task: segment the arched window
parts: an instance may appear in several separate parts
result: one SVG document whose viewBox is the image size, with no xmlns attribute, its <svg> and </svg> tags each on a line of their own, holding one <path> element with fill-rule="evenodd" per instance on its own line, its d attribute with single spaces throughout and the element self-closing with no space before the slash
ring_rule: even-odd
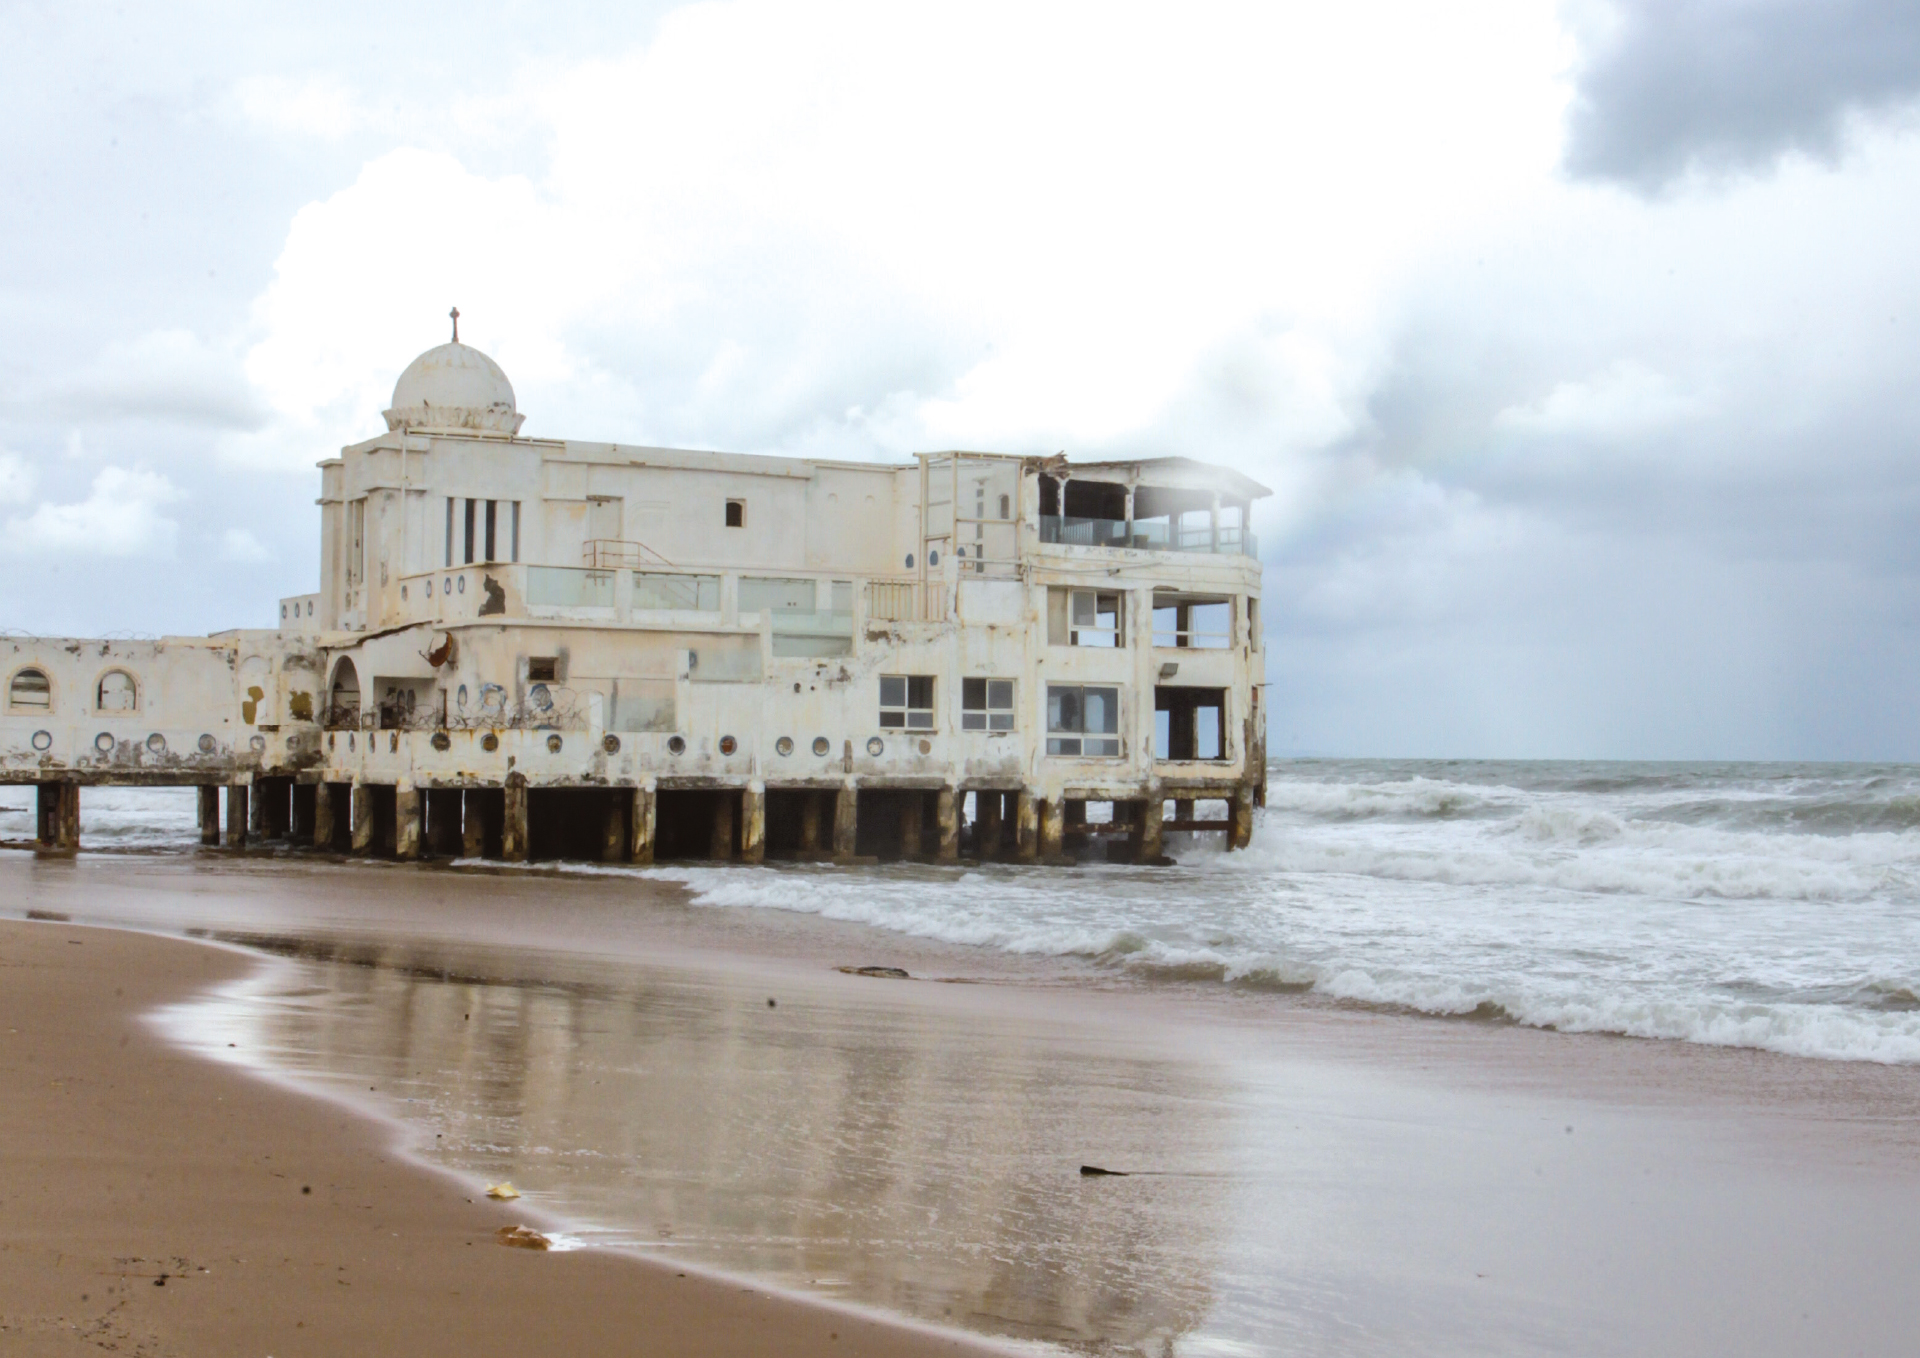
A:
<svg viewBox="0 0 1920 1358">
<path fill-rule="evenodd" d="M 351 660 L 343 657 L 336 666 L 330 690 L 326 725 L 331 729 L 348 729 L 360 725 L 360 688 L 356 669 Z"/>
<path fill-rule="evenodd" d="M 122 712 L 133 712 L 137 706 L 138 691 L 135 679 L 127 671 L 116 669 L 106 672 L 99 680 L 96 693 L 96 710 L 103 713 Z"/>
<path fill-rule="evenodd" d="M 25 668 L 16 672 L 10 681 L 8 697 L 9 706 L 16 709 L 44 711 L 51 709 L 51 688 L 48 678 L 43 671 L 36 668 Z"/>
</svg>

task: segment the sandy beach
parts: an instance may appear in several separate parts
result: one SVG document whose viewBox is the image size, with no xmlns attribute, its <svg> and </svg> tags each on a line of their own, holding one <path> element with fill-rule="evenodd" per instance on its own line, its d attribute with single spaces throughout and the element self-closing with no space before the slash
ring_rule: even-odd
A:
<svg viewBox="0 0 1920 1358">
<path fill-rule="evenodd" d="M 0 882 L 15 910 L 247 944 L 244 952 L 45 921 L 6 926 L 7 1147 L 10 1187 L 0 1208 L 8 1326 L 50 1346 L 104 1323 L 159 1352 L 452 1351 L 596 1351 L 646 1335 L 652 1352 L 923 1352 L 961 1337 L 1110 1353 L 1779 1353 L 1897 1350 L 1920 1319 L 1904 1270 L 1920 1240 L 1920 1079 L 1908 1068 L 1426 1018 L 1106 969 L 1089 959 L 1017 957 L 777 911 L 693 907 L 672 883 L 543 872 L 482 873 L 261 857 L 2 856 Z M 564 1223 L 600 1250 L 531 1256 L 490 1243 L 498 1226 L 529 1218 Z M 942 1335 L 860 1321 L 813 1297 L 945 1328 Z M 498 1177 L 528 1190 L 520 1211 L 466 1199 Z M 908 982 L 843 974 L 856 963 L 901 967 Z M 1134 1171 L 1129 1178 L 1084 1179 L 1083 1162 Z"/>
<path fill-rule="evenodd" d="M 569 1353 L 925 1355 L 969 1351 L 974 1345 L 597 1251 L 545 1253 L 497 1245 L 496 1231 L 527 1220 L 510 1205 L 470 1199 L 455 1183 L 394 1157 L 379 1124 L 178 1052 L 138 1020 L 142 1012 L 243 974 L 252 964 L 231 952 L 145 935 L 40 922 L 0 922 L 0 1072 L 9 1092 L 0 1105 L 0 1350 L 22 1356 L 114 1351 L 148 1354 L 500 1354 Z"/>
</svg>

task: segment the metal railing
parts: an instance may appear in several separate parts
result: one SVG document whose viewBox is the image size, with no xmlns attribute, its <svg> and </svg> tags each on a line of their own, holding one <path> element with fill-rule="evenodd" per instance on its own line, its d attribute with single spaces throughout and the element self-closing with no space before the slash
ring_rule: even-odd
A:
<svg viewBox="0 0 1920 1358">
<path fill-rule="evenodd" d="M 1216 534 L 1210 526 L 1186 526 L 1175 528 L 1163 520 L 1127 521 L 1044 515 L 1039 521 L 1040 541 L 1051 544 L 1159 551 L 1257 556 L 1257 538 L 1239 525 L 1222 525 Z"/>
<path fill-rule="evenodd" d="M 625 567 L 666 566 L 672 567 L 676 564 L 641 542 L 611 539 L 589 539 L 583 543 L 583 566 L 590 569 L 601 570 Z"/>
</svg>

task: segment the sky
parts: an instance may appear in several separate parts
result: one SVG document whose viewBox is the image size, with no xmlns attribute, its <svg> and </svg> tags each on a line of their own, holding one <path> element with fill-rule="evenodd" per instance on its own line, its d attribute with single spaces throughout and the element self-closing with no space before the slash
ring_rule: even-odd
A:
<svg viewBox="0 0 1920 1358">
<path fill-rule="evenodd" d="M 134 6 L 0 1 L 0 628 L 56 635 L 188 633 L 273 624 L 276 600 L 316 584 L 318 460 L 375 433 L 399 369 L 446 336 L 447 308 L 512 377 L 529 435 L 882 460 L 950 446 L 1090 458 L 1183 455 L 1234 465 L 1274 490 L 1257 508 L 1274 753 L 1422 757 L 1920 760 L 1920 11 L 1910 0 L 1491 0 L 1264 4 L 530 3 Z"/>
</svg>

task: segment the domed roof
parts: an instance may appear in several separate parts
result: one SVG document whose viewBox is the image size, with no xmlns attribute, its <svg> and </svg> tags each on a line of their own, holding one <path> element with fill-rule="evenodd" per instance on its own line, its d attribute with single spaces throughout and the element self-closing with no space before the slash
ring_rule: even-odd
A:
<svg viewBox="0 0 1920 1358">
<path fill-rule="evenodd" d="M 503 370 L 485 354 L 456 340 L 426 351 L 411 362 L 397 380 L 391 407 L 384 414 L 389 430 L 421 428 L 472 429 L 516 434 L 525 417 L 517 413 L 513 389 Z"/>
</svg>

